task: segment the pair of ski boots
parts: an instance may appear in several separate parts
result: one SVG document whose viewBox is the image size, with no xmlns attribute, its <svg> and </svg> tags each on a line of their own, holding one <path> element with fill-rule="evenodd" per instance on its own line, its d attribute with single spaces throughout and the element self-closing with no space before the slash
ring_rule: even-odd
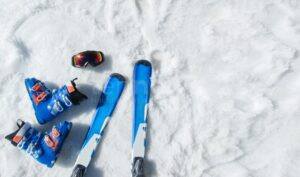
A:
<svg viewBox="0 0 300 177">
<path fill-rule="evenodd" d="M 53 126 L 51 132 L 47 133 L 43 133 L 38 131 L 32 127 L 30 123 L 19 120 L 17 122 L 18 129 L 14 132 L 4 137 L 12 143 L 12 144 L 20 149 L 25 151 L 29 154 L 39 162 L 51 168 L 54 164 L 66 138 L 72 126 L 72 122 L 63 121 Z M 77 105 L 84 100 L 87 99 L 87 96 L 78 91 L 77 87 L 76 89 L 75 79 L 71 81 L 71 85 L 67 86 L 65 85 L 58 89 L 53 90 L 52 92 L 46 87 L 44 83 L 34 78 L 25 79 L 25 85 L 27 90 L 34 109 L 37 120 L 40 124 L 44 124 L 56 118 L 62 113 L 74 105 Z"/>
</svg>

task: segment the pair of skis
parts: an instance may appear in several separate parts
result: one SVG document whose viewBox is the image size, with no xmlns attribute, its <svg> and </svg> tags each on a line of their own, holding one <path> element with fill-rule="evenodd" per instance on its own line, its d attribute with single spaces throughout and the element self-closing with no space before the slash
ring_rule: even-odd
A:
<svg viewBox="0 0 300 177">
<path fill-rule="evenodd" d="M 143 166 L 145 151 L 146 139 L 147 117 L 149 99 L 150 95 L 151 77 L 152 68 L 150 62 L 145 60 L 140 60 L 134 65 L 133 81 L 134 103 L 133 131 L 132 152 L 132 177 L 144 177 L 144 170 Z M 109 78 L 100 97 L 99 103 L 98 103 L 94 117 L 79 154 L 71 177 L 82 177 L 86 171 L 87 168 L 94 154 L 94 152 L 102 136 L 106 126 L 109 121 L 112 114 L 123 91 L 125 84 L 125 79 L 122 75 L 118 74 L 112 74 Z"/>
</svg>

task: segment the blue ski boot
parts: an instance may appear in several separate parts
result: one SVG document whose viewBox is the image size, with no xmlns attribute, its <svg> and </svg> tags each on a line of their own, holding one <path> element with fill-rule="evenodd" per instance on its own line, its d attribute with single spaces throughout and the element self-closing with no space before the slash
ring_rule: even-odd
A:
<svg viewBox="0 0 300 177">
<path fill-rule="evenodd" d="M 51 168 L 54 164 L 56 160 L 58 155 L 60 152 L 65 139 L 69 132 L 72 126 L 72 123 L 64 121 L 58 124 L 54 125 L 50 133 L 42 133 L 33 128 L 32 128 L 30 124 L 19 119 L 17 123 L 19 129 L 5 137 L 5 138 L 11 142 L 15 146 L 22 150 L 26 151 L 29 154 L 39 162 Z"/>
<path fill-rule="evenodd" d="M 37 119 L 40 124 L 46 123 L 52 120 L 58 116 L 73 105 L 78 105 L 82 101 L 88 97 L 77 90 L 75 82 L 74 82 L 77 78 L 71 81 L 72 85 L 68 86 L 65 85 L 58 89 L 55 89 L 51 92 L 44 84 L 44 83 L 34 78 L 26 78 L 25 81 L 25 85 L 32 103 L 35 113 Z"/>
</svg>

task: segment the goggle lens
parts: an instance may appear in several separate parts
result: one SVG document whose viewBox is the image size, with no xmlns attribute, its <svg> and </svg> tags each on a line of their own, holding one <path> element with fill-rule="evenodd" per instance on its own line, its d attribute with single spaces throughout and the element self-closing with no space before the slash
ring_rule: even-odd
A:
<svg viewBox="0 0 300 177">
<path fill-rule="evenodd" d="M 80 54 L 76 54 L 78 55 L 73 56 L 73 65 L 76 67 L 81 67 L 85 66 L 88 62 L 89 61 L 86 61 L 84 56 Z"/>
<path fill-rule="evenodd" d="M 72 58 L 73 64 L 76 67 L 82 67 L 87 65 L 88 63 L 92 65 L 92 66 L 96 66 L 102 63 L 103 61 L 103 54 L 99 51 L 85 51 L 73 56 Z"/>
</svg>

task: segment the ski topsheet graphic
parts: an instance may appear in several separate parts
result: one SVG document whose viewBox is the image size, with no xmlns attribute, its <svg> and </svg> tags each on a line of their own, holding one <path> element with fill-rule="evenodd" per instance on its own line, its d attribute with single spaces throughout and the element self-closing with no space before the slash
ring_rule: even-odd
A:
<svg viewBox="0 0 300 177">
<path fill-rule="evenodd" d="M 125 85 L 125 79 L 122 75 L 118 74 L 111 74 L 101 94 L 99 102 L 97 106 L 95 114 L 86 137 L 79 154 L 71 177 L 82 177 L 84 174 L 94 154 L 94 152 L 100 140 L 106 126 L 113 112 L 122 93 L 123 89 Z"/>
<path fill-rule="evenodd" d="M 144 177 L 144 167 L 143 167 L 145 152 L 146 141 L 147 121 L 147 116 L 149 99 L 150 95 L 151 79 L 152 67 L 150 62 L 145 60 L 140 60 L 135 64 L 134 68 L 133 79 L 134 107 L 133 128 L 132 151 L 132 177 Z"/>
</svg>

